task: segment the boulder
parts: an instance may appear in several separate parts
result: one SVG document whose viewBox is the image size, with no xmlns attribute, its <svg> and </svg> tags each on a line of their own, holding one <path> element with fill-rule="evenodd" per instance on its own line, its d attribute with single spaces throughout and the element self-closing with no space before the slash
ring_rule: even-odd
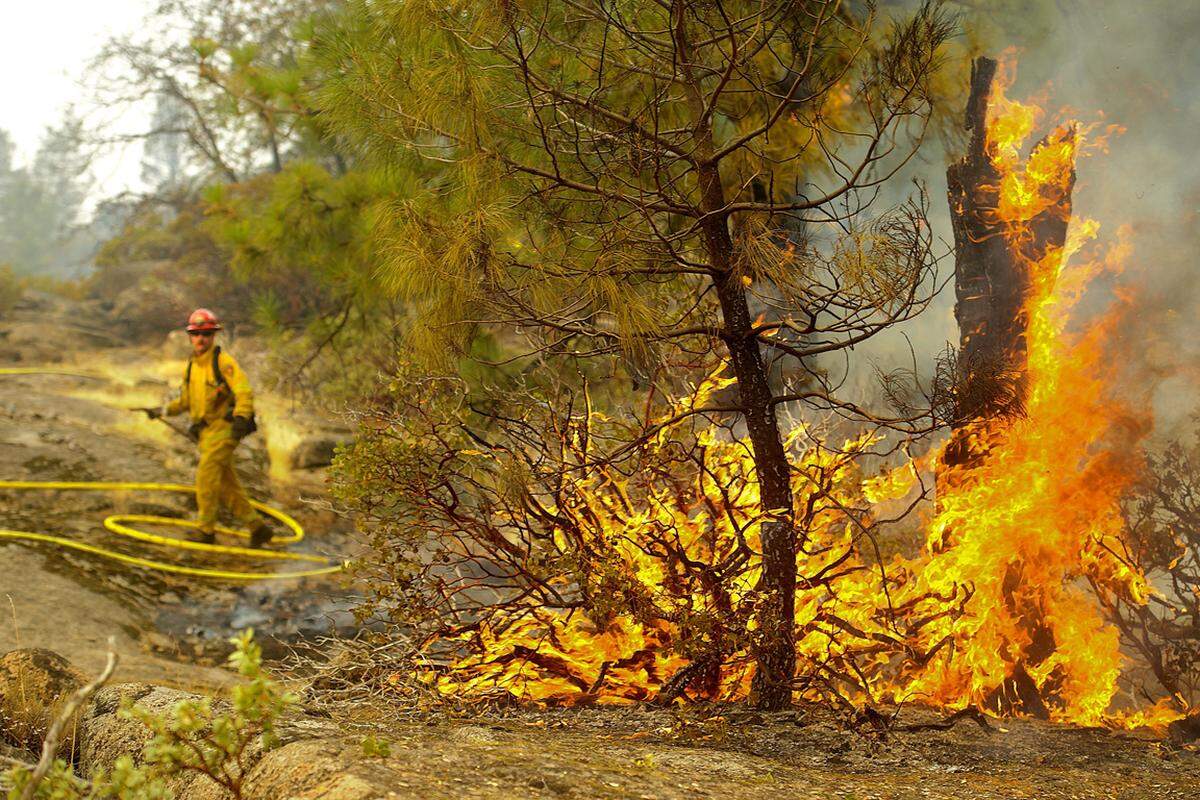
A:
<svg viewBox="0 0 1200 800">
<path fill-rule="evenodd" d="M 277 732 L 285 744 L 264 754 L 256 746 L 246 753 L 247 774 L 242 788 L 246 800 L 317 800 L 371 800 L 393 796 L 387 788 L 393 775 L 379 764 L 356 758 L 353 748 L 347 749 L 336 737 L 336 726 L 299 717 L 281 721 Z M 193 693 L 147 684 L 126 684 L 102 689 L 79 718 L 78 774 L 90 777 L 107 768 L 121 755 L 132 755 L 136 762 L 150 735 L 141 723 L 118 713 L 126 701 L 166 717 L 179 702 L 198 698 Z M 226 796 L 221 788 L 206 777 L 183 772 L 167 785 L 179 800 L 217 800 Z"/>
<path fill-rule="evenodd" d="M 1172 742 L 1180 745 L 1194 742 L 1200 738 L 1200 712 L 1195 712 L 1186 717 L 1172 722 L 1168 725 L 1168 736 Z"/>
<path fill-rule="evenodd" d="M 400 797 L 393 789 L 399 776 L 380 760 L 366 760 L 340 737 L 336 725 L 298 715 L 280 722 L 281 746 L 264 754 L 256 745 L 245 754 L 246 773 L 242 795 L 249 800 L 377 800 Z M 62 657 L 45 649 L 16 650 L 0 658 L 0 756 L 35 762 L 44 735 L 59 708 L 87 679 Z M 87 778 L 109 768 L 120 756 L 132 756 L 136 763 L 151 735 L 144 725 L 119 713 L 126 702 L 167 717 L 181 701 L 198 699 L 198 695 L 167 687 L 132 683 L 104 687 L 84 706 L 71 728 L 75 737 L 62 742 L 60 756 L 76 761 L 76 774 Z M 180 800 L 222 800 L 229 795 L 206 776 L 184 771 L 170 781 L 167 788 Z"/>
<path fill-rule="evenodd" d="M 86 683 L 86 677 L 61 656 L 49 650 L 37 648 L 11 651 L 0 658 L 0 742 L 33 754 L 39 754 L 42 741 L 49 727 L 71 694 Z M 69 750 L 71 742 L 64 742 L 64 750 Z"/>
<path fill-rule="evenodd" d="M 140 762 L 141 751 L 150 738 L 149 731 L 139 720 L 126 718 L 119 713 L 124 702 L 128 701 L 147 710 L 166 716 L 170 715 L 174 706 L 185 700 L 196 699 L 197 695 L 171 688 L 146 684 L 131 683 L 105 687 L 99 691 L 80 715 L 78 725 L 77 774 L 90 777 L 110 768 L 117 758 L 127 755 Z M 221 788 L 205 776 L 192 773 L 182 773 L 169 782 L 168 787 L 175 797 L 202 800 L 222 798 L 226 795 Z"/>
<path fill-rule="evenodd" d="M 291 468 L 296 469 L 315 469 L 329 466 L 332 462 L 338 446 L 345 443 L 345 440 L 326 435 L 309 437 L 301 441 L 292 452 L 291 459 Z"/>
<path fill-rule="evenodd" d="M 287 798 L 291 800 L 379 800 L 402 797 L 391 788 L 397 776 L 380 763 L 372 763 L 358 758 L 336 739 L 319 739 L 294 742 L 265 753 L 249 775 L 245 785 L 246 797 L 264 800 Z"/>
<path fill-rule="evenodd" d="M 52 321 L 15 321 L 7 326 L 6 349 L 17 350 L 22 353 L 22 360 L 32 363 L 62 363 L 64 354 L 78 349 L 80 345 L 79 335 Z"/>
</svg>

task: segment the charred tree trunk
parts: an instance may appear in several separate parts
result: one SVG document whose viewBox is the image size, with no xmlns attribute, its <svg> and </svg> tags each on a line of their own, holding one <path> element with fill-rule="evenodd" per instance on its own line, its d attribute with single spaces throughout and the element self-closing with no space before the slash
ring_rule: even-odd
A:
<svg viewBox="0 0 1200 800">
<path fill-rule="evenodd" d="M 960 363 L 966 365 L 978 364 L 986 359 L 1015 359 L 1020 349 L 1020 321 L 1022 302 L 1028 286 L 1028 276 L 1014 257 L 1004 236 L 988 222 L 988 212 L 996 206 L 995 188 L 1000 184 L 1000 175 L 988 155 L 986 120 L 997 64 L 994 60 L 981 57 L 974 62 L 965 125 L 971 136 L 965 158 L 951 165 L 946 173 L 956 256 L 955 279 L 956 304 L 955 313 L 960 335 Z M 974 398 L 965 398 L 956 411 L 956 424 L 987 414 L 988 409 L 971 402 Z"/>
<path fill-rule="evenodd" d="M 747 425 L 763 509 L 768 518 L 760 525 L 763 569 L 758 589 L 761 595 L 759 618 L 760 627 L 756 649 L 756 669 L 752 690 L 756 705 L 765 710 L 777 710 L 790 705 L 795 664 L 794 611 L 797 561 L 789 464 L 778 425 L 767 368 L 763 361 L 743 287 L 739 278 L 730 270 L 717 286 L 722 313 L 726 343 L 737 382 L 740 402 Z M 727 239 L 727 230 L 722 219 L 721 227 Z"/>
<path fill-rule="evenodd" d="M 947 169 L 948 196 L 955 242 L 955 314 L 960 333 L 954 426 L 957 446 L 946 457 L 952 463 L 967 463 L 969 459 L 961 432 L 974 421 L 1017 412 L 1023 407 L 1026 385 L 1028 303 L 1032 282 L 1032 268 L 1054 250 L 1062 250 L 1071 213 L 1071 186 L 1049 207 L 1028 222 L 1022 237 L 1012 237 L 996 213 L 1002 176 L 993 163 L 987 128 L 987 114 L 998 62 L 983 56 L 974 61 L 965 124 L 971 135 L 966 156 Z"/>
<path fill-rule="evenodd" d="M 953 430 L 939 476 L 939 486 L 952 485 L 957 480 L 969 480 L 972 469 L 986 462 L 986 448 L 971 433 L 980 422 L 1022 413 L 1027 388 L 1029 305 L 1036 269 L 1057 267 L 1051 260 L 1062 256 L 1071 210 L 1074 170 L 1056 197 L 1031 220 L 1001 220 L 998 211 L 1003 177 L 993 161 L 994 145 L 988 140 L 988 111 L 998 62 L 982 57 L 974 61 L 965 123 L 971 134 L 966 156 L 948 168 L 948 195 L 955 241 L 955 313 L 961 335 L 956 367 Z M 1025 577 L 1022 565 L 1013 564 L 1004 577 L 1004 598 L 1013 616 L 1025 620 L 1029 640 L 1008 679 L 988 699 L 988 706 L 1003 711 L 1016 711 L 1044 718 L 1050 716 L 1046 700 L 1028 671 L 1049 657 L 1056 648 L 1052 632 L 1043 622 L 1044 614 L 1020 589 Z"/>
<path fill-rule="evenodd" d="M 722 313 L 722 334 L 737 383 L 741 408 L 747 427 L 763 511 L 767 517 L 761 526 L 762 574 L 758 588 L 761 598 L 758 615 L 759 629 L 755 651 L 756 669 L 752 690 L 756 705 L 765 710 L 778 710 L 790 704 L 795 665 L 794 609 L 797 566 L 793 501 L 790 480 L 790 467 L 778 424 L 768 370 L 762 357 L 744 287 L 733 265 L 733 245 L 725 218 L 716 216 L 704 225 L 705 246 L 717 274 L 714 279 Z M 701 187 L 704 206 L 719 210 L 724 204 L 719 175 L 715 167 L 701 170 Z"/>
</svg>

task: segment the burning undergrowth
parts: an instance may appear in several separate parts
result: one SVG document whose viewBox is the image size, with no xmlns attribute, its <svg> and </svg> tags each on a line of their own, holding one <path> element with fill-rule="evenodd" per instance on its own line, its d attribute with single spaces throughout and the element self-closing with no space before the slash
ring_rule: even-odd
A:
<svg viewBox="0 0 1200 800">
<path fill-rule="evenodd" d="M 390 576 L 405 593 L 392 607 L 408 621 L 435 625 L 428 654 L 451 660 L 435 678 L 440 692 L 461 696 L 505 696 L 551 703 L 622 703 L 690 697 L 733 700 L 748 695 L 752 668 L 750 649 L 759 597 L 761 507 L 746 445 L 720 426 L 663 425 L 619 465 L 596 462 L 594 448 L 614 434 L 612 421 L 595 412 L 567 415 L 558 426 L 536 414 L 495 420 L 504 430 L 481 434 L 435 417 L 433 397 L 410 395 L 414 408 L 391 421 L 404 429 L 385 456 L 394 480 L 404 483 L 409 501 L 402 530 L 423 532 L 395 550 L 400 528 L 380 533 L 394 555 Z M 800 426 L 788 438 L 804 565 L 796 614 L 802 695 L 854 699 L 873 693 L 877 666 L 907 647 L 896 627 L 902 610 L 880 600 L 905 582 L 875 557 L 874 537 L 884 521 L 872 513 L 872 504 L 915 494 L 896 515 L 902 517 L 919 502 L 918 473 L 907 464 L 884 476 L 865 478 L 860 461 L 879 440 L 865 435 L 832 449 L 811 445 Z M 702 405 L 731 382 L 716 375 L 699 386 L 688 402 Z M 417 557 L 432 530 L 436 551 Z M 433 565 L 409 573 L 417 560 Z"/>
<path fill-rule="evenodd" d="M 1156 670 L 1170 701 L 1132 715 L 1117 710 L 1118 681 L 1127 662 L 1120 639 L 1159 595 L 1131 547 L 1123 502 L 1143 473 L 1140 442 L 1151 428 L 1145 401 L 1122 384 L 1112 335 L 1136 309 L 1132 294 L 1118 288 L 1108 309 L 1073 321 L 1090 286 L 1116 283 L 1129 249 L 1124 234 L 1106 250 L 1098 245 L 1095 222 L 1069 218 L 1076 157 L 1103 147 L 1095 129 L 1065 124 L 1031 147 L 1027 143 L 1043 117 L 1037 107 L 1007 100 L 1000 89 L 991 98 L 984 149 L 995 178 L 972 199 L 988 209 L 983 221 L 1018 262 L 1024 280 L 1002 373 L 1016 376 L 1005 400 L 1010 414 L 956 408 L 953 433 L 943 450 L 879 474 L 877 455 L 897 452 L 880 430 L 830 441 L 798 423 L 785 441 L 791 459 L 799 569 L 795 615 L 796 697 L 847 705 L 913 702 L 1090 724 L 1164 722 L 1186 710 L 1187 699 Z M 731 384 L 720 369 L 664 411 L 633 425 L 591 408 L 586 388 L 504 409 L 470 407 L 467 392 L 454 381 L 413 380 L 366 424 L 368 443 L 343 462 L 342 497 L 372 517 L 377 557 L 365 568 L 384 590 L 364 614 L 383 611 L 424 638 L 422 680 L 442 695 L 570 704 L 746 698 L 750 692 L 760 597 L 760 532 L 765 522 L 749 449 L 730 418 L 692 416 Z M 888 528 L 919 520 L 926 537 L 919 554 L 887 553 L 879 544 Z M 1062 228 L 1062 243 L 1044 245 L 1046 225 Z"/>
</svg>

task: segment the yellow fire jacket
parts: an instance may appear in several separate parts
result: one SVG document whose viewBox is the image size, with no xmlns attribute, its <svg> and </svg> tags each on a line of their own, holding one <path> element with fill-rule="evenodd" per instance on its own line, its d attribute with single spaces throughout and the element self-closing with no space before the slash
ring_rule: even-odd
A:
<svg viewBox="0 0 1200 800">
<path fill-rule="evenodd" d="M 184 377 L 179 396 L 168 404 L 165 413 L 171 416 L 187 411 L 193 422 L 205 422 L 206 426 L 217 427 L 230 425 L 225 419 L 232 405 L 233 415 L 249 417 L 253 414 L 253 394 L 248 379 L 234 358 L 223 350 L 218 353 L 218 364 L 225 383 L 220 382 L 214 373 L 214 352 L 210 351 L 201 356 L 192 356 L 184 373 Z"/>
</svg>

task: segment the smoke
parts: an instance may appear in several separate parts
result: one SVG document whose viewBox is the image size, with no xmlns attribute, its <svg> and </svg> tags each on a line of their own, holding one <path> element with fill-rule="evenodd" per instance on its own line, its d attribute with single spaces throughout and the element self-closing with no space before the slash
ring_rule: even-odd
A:
<svg viewBox="0 0 1200 800">
<path fill-rule="evenodd" d="M 1200 32 L 1200 4 L 1163 2 L 1128 3 L 1117 0 L 1080 0 L 1056 4 L 1058 24 L 1046 27 L 1043 35 L 1030 38 L 1019 53 L 1020 73 L 1014 96 L 1050 83 L 1052 104 L 1071 106 L 1084 121 L 1100 117 L 1125 129 L 1111 140 L 1109 151 L 1081 161 L 1075 196 L 1076 215 L 1100 221 L 1102 242 L 1114 242 L 1121 227 L 1128 226 L 1130 251 L 1120 283 L 1131 293 L 1137 311 L 1113 340 L 1114 354 L 1124 360 L 1129 392 L 1136 397 L 1152 387 L 1158 434 L 1170 436 L 1196 407 L 1195 388 L 1200 372 L 1200 324 L 1195 315 L 1200 293 L 1194 278 L 1200 243 L 1197 214 L 1200 197 L 1200 161 L 1196 152 L 1200 122 L 1200 53 L 1193 45 L 1195 33 Z"/>
<path fill-rule="evenodd" d="M 1113 141 L 1110 154 L 1095 157 L 1081 166 L 1081 183 L 1076 192 L 1079 213 L 1098 219 L 1109 237 L 1122 225 L 1130 226 L 1131 252 L 1123 282 L 1132 288 L 1138 313 L 1115 342 L 1127 364 L 1131 390 L 1144 389 L 1147 382 L 1157 382 L 1153 405 L 1160 435 L 1170 435 L 1196 406 L 1195 390 L 1200 354 L 1196 308 L 1200 295 L 1194 279 L 1200 232 L 1197 228 L 1197 204 L 1200 199 L 1200 163 L 1196 151 L 1200 114 L 1197 80 L 1200 75 L 1200 55 L 1191 42 L 1200 27 L 1200 5 L 1187 3 L 1121 3 L 1108 0 L 1097 3 L 1075 3 L 1071 18 L 1075 35 L 1058 36 L 1047 44 L 1075 42 L 1054 78 L 1058 91 L 1079 107 L 1103 109 L 1108 119 L 1126 129 Z M 1046 53 L 1039 53 L 1036 62 L 1046 62 Z"/>
<path fill-rule="evenodd" d="M 1200 378 L 1200 286 L 1195 279 L 1200 243 L 1200 79 L 1200 51 L 1192 43 L 1200 28 L 1200 4 L 1152 0 L 1138 4 L 1122 0 L 1041 0 L 1036 3 L 976 3 L 961 16 L 967 37 L 985 54 L 995 57 L 1015 47 L 1019 72 L 1009 97 L 1044 96 L 1049 115 L 1042 134 L 1055 122 L 1069 119 L 1121 126 L 1123 132 L 1110 138 L 1108 150 L 1080 160 L 1074 198 L 1076 218 L 1093 218 L 1101 224 L 1098 248 L 1114 245 L 1122 228 L 1132 248 L 1117 282 L 1091 286 L 1083 308 L 1101 310 L 1115 292 L 1131 293 L 1138 311 L 1116 335 L 1113 355 L 1124 360 L 1131 395 L 1140 396 L 1154 383 L 1153 403 L 1159 435 L 1175 433 L 1198 405 L 1195 390 Z M 941 347 L 957 340 L 952 284 L 925 316 L 859 349 L 855 382 L 865 397 L 879 395 L 873 372 L 911 365 L 914 350 L 920 370 L 928 374 Z M 945 167 L 960 155 L 957 144 L 931 142 L 912 174 L 927 184 L 931 201 L 930 220 L 937 237 L 949 244 L 951 236 L 945 189 Z M 953 259 L 945 261 L 945 275 L 952 275 Z M 1053 112 L 1065 106 L 1070 111 L 1060 116 Z"/>
</svg>

